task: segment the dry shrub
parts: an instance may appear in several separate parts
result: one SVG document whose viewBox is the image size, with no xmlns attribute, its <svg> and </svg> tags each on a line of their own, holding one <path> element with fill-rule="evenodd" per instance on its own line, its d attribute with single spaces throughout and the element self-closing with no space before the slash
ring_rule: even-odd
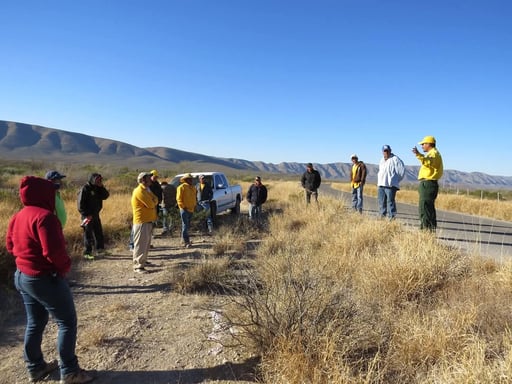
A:
<svg viewBox="0 0 512 384">
<path fill-rule="evenodd" d="M 276 340 L 272 352 L 265 356 L 261 362 L 262 379 L 267 383 L 363 383 L 363 381 L 355 379 L 351 373 L 351 369 L 343 360 L 343 354 L 338 351 L 337 344 L 330 339 L 324 338 L 318 343 L 323 345 L 323 354 L 312 359 L 302 347 L 303 343 L 298 340 L 293 340 L 288 338 Z M 337 362 L 335 372 L 324 364 L 332 364 L 333 360 Z"/>
<path fill-rule="evenodd" d="M 5 243 L 5 235 L 7 231 L 8 223 L 10 219 L 22 206 L 18 196 L 17 189 L 13 187 L 0 190 L 0 216 L 5 219 L 0 221 L 0 232 L 2 235 L 2 240 L 0 243 L 0 282 L 3 282 L 7 285 L 12 287 L 13 283 L 13 276 L 15 268 L 14 258 L 7 251 Z"/>
<path fill-rule="evenodd" d="M 452 281 L 456 281 L 467 273 L 470 268 L 469 260 L 465 255 L 438 244 L 434 236 L 429 233 L 422 233 L 402 232 L 398 231 L 391 234 L 386 240 L 381 242 L 380 248 L 374 249 L 372 253 L 359 259 L 359 266 L 353 277 L 358 288 L 369 300 L 375 299 L 382 303 L 389 303 L 389 305 L 405 305 L 410 301 L 430 300 L 435 292 L 444 288 Z"/>
<path fill-rule="evenodd" d="M 227 320 L 241 331 L 235 335 L 238 341 L 262 355 L 262 372 L 266 382 L 295 383 L 414 383 L 465 382 L 456 378 L 454 367 L 465 370 L 461 375 L 469 382 L 504 382 L 500 377 L 511 377 L 509 326 L 512 322 L 509 303 L 512 299 L 512 267 L 466 255 L 457 250 L 439 244 L 433 234 L 407 230 L 398 223 L 371 219 L 363 215 L 348 213 L 342 202 L 324 198 L 319 208 L 305 210 L 303 202 L 289 201 L 283 214 L 269 218 L 270 233 L 260 247 L 252 270 L 246 274 L 246 290 L 239 289 L 234 308 L 225 312 Z M 476 363 L 475 373 L 470 371 Z"/>
<path fill-rule="evenodd" d="M 226 293 L 231 291 L 233 286 L 237 280 L 236 269 L 233 265 L 233 261 L 228 259 L 211 259 L 205 258 L 200 263 L 196 264 L 189 268 L 176 274 L 173 278 L 175 291 L 182 293 Z"/>
<path fill-rule="evenodd" d="M 244 238 L 239 236 L 234 235 L 233 233 L 224 231 L 223 233 L 218 233 L 216 237 L 213 239 L 212 252 L 214 256 L 220 256 L 234 253 L 240 255 L 244 253 L 246 247 Z"/>
</svg>

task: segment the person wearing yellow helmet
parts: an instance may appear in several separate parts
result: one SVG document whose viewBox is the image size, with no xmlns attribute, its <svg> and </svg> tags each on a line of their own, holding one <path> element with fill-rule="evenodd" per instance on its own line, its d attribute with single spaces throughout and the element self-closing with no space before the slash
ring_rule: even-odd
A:
<svg viewBox="0 0 512 384">
<path fill-rule="evenodd" d="M 417 147 L 413 147 L 412 151 L 421 164 L 418 175 L 419 185 L 418 189 L 419 195 L 419 204 L 420 228 L 429 231 L 435 232 L 437 225 L 435 203 L 439 190 L 438 180 L 443 176 L 443 162 L 442 157 L 436 146 L 436 140 L 434 136 L 426 136 L 419 142 L 425 155 L 420 152 Z"/>
</svg>

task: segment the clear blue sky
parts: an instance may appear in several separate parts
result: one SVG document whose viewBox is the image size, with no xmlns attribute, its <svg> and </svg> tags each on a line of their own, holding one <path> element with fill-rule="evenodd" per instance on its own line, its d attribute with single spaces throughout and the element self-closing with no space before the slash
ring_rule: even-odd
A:
<svg viewBox="0 0 512 384">
<path fill-rule="evenodd" d="M 0 119 L 34 124 L 122 141 L 142 147 L 162 146 L 214 156 L 271 162 L 349 162 L 352 152 L 367 163 L 379 163 L 382 144 L 388 144 L 409 165 L 418 165 L 410 150 L 424 135 L 435 135 L 447 169 L 512 176 L 512 0 L 480 0 L 179 0 L 21 0 L 0 2 Z"/>
</svg>

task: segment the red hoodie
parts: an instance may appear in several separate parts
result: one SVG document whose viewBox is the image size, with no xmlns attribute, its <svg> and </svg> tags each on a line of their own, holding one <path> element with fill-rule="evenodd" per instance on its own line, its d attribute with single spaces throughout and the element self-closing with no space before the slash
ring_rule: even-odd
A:
<svg viewBox="0 0 512 384">
<path fill-rule="evenodd" d="M 70 270 L 71 260 L 67 253 L 65 241 L 61 225 L 57 217 L 54 213 L 55 203 L 55 188 L 52 182 L 35 176 L 24 176 L 20 183 L 20 198 L 24 207 L 10 219 L 6 237 L 6 248 L 14 257 L 18 269 L 25 274 L 32 276 L 41 276 L 55 273 L 63 277 Z"/>
</svg>

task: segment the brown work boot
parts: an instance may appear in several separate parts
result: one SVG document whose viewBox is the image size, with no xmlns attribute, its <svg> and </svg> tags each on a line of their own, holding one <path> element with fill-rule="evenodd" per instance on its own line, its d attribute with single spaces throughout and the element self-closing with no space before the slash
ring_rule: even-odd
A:
<svg viewBox="0 0 512 384">
<path fill-rule="evenodd" d="M 77 371 L 66 375 L 60 380 L 60 384 L 81 384 L 88 383 L 92 381 L 96 378 L 96 371 L 88 371 L 81 369 Z"/>
<path fill-rule="evenodd" d="M 36 371 L 32 372 L 29 373 L 29 381 L 32 383 L 37 382 L 43 379 L 47 376 L 52 372 L 57 369 L 59 365 L 57 360 L 53 360 L 53 361 L 46 363 L 45 364 L 42 368 Z"/>
</svg>

